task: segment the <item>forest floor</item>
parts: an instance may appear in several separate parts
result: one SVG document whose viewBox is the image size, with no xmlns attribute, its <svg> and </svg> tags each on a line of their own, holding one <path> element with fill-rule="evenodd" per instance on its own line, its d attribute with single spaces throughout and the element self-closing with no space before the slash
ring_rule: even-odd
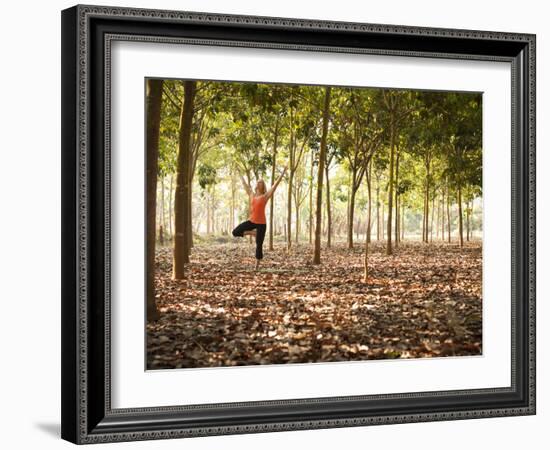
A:
<svg viewBox="0 0 550 450">
<path fill-rule="evenodd" d="M 254 271 L 254 245 L 242 239 L 237 242 L 218 242 L 197 244 L 186 270 L 186 280 L 171 280 L 171 248 L 157 249 L 155 277 L 157 304 L 162 315 L 158 321 L 147 324 L 147 368 L 151 369 L 345 361 L 355 360 L 480 355 L 482 327 L 482 257 L 481 242 L 467 242 L 462 250 L 457 244 L 408 242 L 401 243 L 393 256 L 386 256 L 384 243 L 373 242 L 369 248 L 369 283 L 363 283 L 364 243 L 349 251 L 343 243 L 322 251 L 322 265 L 311 266 L 312 247 L 304 243 L 287 252 L 283 243 L 277 243 L 274 251 L 267 251 L 267 238 L 261 269 Z"/>
</svg>

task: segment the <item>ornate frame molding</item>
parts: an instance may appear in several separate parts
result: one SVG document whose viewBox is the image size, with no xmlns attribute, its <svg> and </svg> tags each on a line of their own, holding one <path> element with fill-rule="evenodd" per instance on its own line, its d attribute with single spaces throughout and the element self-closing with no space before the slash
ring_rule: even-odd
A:
<svg viewBox="0 0 550 450">
<path fill-rule="evenodd" d="M 72 189 L 64 195 L 64 222 L 69 231 L 64 237 L 63 268 L 63 317 L 75 320 L 63 326 L 63 377 L 75 379 L 63 392 L 63 437 L 77 443 L 91 443 L 306 429 L 535 414 L 535 51 L 535 35 L 525 34 L 296 19 L 79 5 L 64 12 L 64 66 L 63 89 L 67 91 L 64 102 L 63 156 L 76 170 L 64 167 L 63 189 Z M 231 406 L 284 406 L 346 401 L 352 398 L 346 397 L 172 407 L 160 407 L 112 410 L 110 399 L 110 152 L 110 48 L 113 40 L 236 46 L 317 51 L 362 53 L 407 56 L 504 61 L 512 63 L 512 86 L 523 103 L 512 102 L 512 138 L 513 172 L 518 172 L 518 180 L 513 176 L 512 192 L 521 200 L 513 204 L 512 238 L 512 270 L 516 272 L 516 247 L 525 252 L 524 274 L 518 274 L 520 287 L 516 285 L 517 276 L 512 276 L 513 300 L 517 289 L 527 291 L 525 316 L 519 331 L 525 335 L 527 352 L 524 361 L 520 361 L 525 372 L 528 398 L 516 406 L 397 414 L 368 415 L 360 417 L 323 418 L 312 420 L 286 420 L 251 424 L 175 427 L 166 426 L 152 427 L 140 425 L 139 415 L 180 413 L 193 409 L 207 410 Z M 342 33 L 373 33 L 380 37 L 425 38 L 489 41 L 517 45 L 527 57 L 493 54 L 355 47 L 331 45 L 309 45 L 240 40 L 158 36 L 107 32 L 101 39 L 104 46 L 103 62 L 105 70 L 104 95 L 104 187 L 104 249 L 105 281 L 103 294 L 105 299 L 104 325 L 105 376 L 103 422 L 91 421 L 89 368 L 91 364 L 89 350 L 94 343 L 90 340 L 91 290 L 90 266 L 95 262 L 90 256 L 90 232 L 94 226 L 90 198 L 92 179 L 90 139 L 93 119 L 90 114 L 92 96 L 97 95 L 89 82 L 93 73 L 92 35 L 91 22 L 96 19 L 116 19 L 176 25 L 243 27 L 251 33 L 263 29 L 282 31 L 320 30 Z M 427 396 L 471 396 L 514 392 L 517 386 L 516 361 L 516 310 L 513 306 L 512 386 L 508 388 L 352 397 L 354 400 L 419 399 Z M 125 428 L 118 425 L 118 421 L 135 415 L 136 423 Z M 518 233 L 526 238 L 527 245 L 516 241 Z M 69 339 L 75 340 L 69 345 L 64 342 Z"/>
</svg>

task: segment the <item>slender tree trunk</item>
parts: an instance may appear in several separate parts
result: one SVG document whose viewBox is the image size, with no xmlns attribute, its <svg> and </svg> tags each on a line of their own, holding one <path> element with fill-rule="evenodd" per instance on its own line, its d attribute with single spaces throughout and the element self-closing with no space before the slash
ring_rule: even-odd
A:
<svg viewBox="0 0 550 450">
<path fill-rule="evenodd" d="M 346 203 L 346 221 L 345 225 L 346 231 L 346 242 L 349 248 L 349 231 L 350 227 L 349 223 L 350 215 L 350 204 L 352 180 L 352 174 L 350 170 L 348 178 L 348 185 Z"/>
<path fill-rule="evenodd" d="M 165 189 L 164 182 L 164 177 L 161 177 L 161 196 L 160 203 L 161 201 L 160 215 L 161 213 L 160 221 L 160 225 L 159 240 L 161 245 L 164 245 L 164 233 L 166 228 L 165 225 L 165 202 L 164 193 Z"/>
<path fill-rule="evenodd" d="M 392 244 L 392 217 L 393 207 L 394 185 L 394 169 L 395 147 L 395 126 L 393 114 L 390 120 L 390 157 L 389 174 L 388 197 L 388 208 L 387 231 L 386 255 L 392 255 L 393 251 Z"/>
<path fill-rule="evenodd" d="M 368 268 L 369 245 L 369 239 L 365 239 L 365 246 L 364 265 L 364 274 L 363 279 L 364 283 L 368 283 L 368 277 L 369 273 Z"/>
<path fill-rule="evenodd" d="M 376 194 L 376 210 L 377 230 L 377 241 L 380 241 L 380 204 L 379 187 L 380 181 L 378 177 L 377 181 Z"/>
<path fill-rule="evenodd" d="M 170 176 L 169 197 L 168 205 L 169 221 L 169 230 L 170 238 L 173 239 L 173 220 L 172 215 L 173 187 L 173 175 L 171 172 Z"/>
<path fill-rule="evenodd" d="M 436 192 L 434 195 L 434 202 L 437 198 L 437 212 L 435 220 L 435 239 L 439 238 L 439 223 L 441 219 L 441 211 L 440 206 L 439 197 Z M 432 212 L 434 208 L 432 205 Z"/>
<path fill-rule="evenodd" d="M 279 122 L 279 116 L 277 116 L 275 128 L 273 150 L 272 172 L 271 175 L 271 184 L 273 185 L 275 181 L 276 173 L 276 160 L 278 148 Z M 275 197 L 273 196 L 270 202 L 270 212 L 269 235 L 269 250 L 273 251 L 273 234 L 275 202 Z"/>
<path fill-rule="evenodd" d="M 463 247 L 464 243 L 463 236 L 463 227 L 462 206 L 462 188 L 460 184 L 458 186 L 458 207 L 459 223 L 459 227 L 460 247 Z"/>
<path fill-rule="evenodd" d="M 311 161 L 310 172 L 309 195 L 309 224 L 308 228 L 309 236 L 309 244 L 311 245 L 313 242 L 313 186 L 314 164 L 314 160 L 313 151 L 311 151 Z"/>
<path fill-rule="evenodd" d="M 382 240 L 385 240 L 385 226 L 384 222 L 385 218 L 385 206 L 383 202 L 382 204 L 382 209 L 381 222 Z"/>
<path fill-rule="evenodd" d="M 441 194 L 441 239 L 444 243 L 445 241 L 445 189 Z"/>
<path fill-rule="evenodd" d="M 429 236 L 428 238 L 429 228 L 429 218 L 430 206 L 429 208 L 430 196 L 429 194 L 430 190 L 430 161 L 427 157 L 425 162 L 426 168 L 426 176 L 425 207 L 425 212 L 424 217 L 425 223 L 424 242 L 428 244 Z"/>
<path fill-rule="evenodd" d="M 401 215 L 401 228 L 400 226 L 401 234 L 401 240 L 404 241 L 405 235 L 405 208 L 403 203 L 401 209 L 402 210 Z"/>
<path fill-rule="evenodd" d="M 211 232 L 210 219 L 211 218 L 210 211 L 210 195 L 211 194 L 207 193 L 206 198 L 206 232 L 208 236 Z"/>
<path fill-rule="evenodd" d="M 470 220 L 471 210 L 470 201 L 468 201 L 467 204 L 466 215 L 467 213 L 466 220 L 466 225 L 467 229 L 466 234 L 466 239 L 469 243 L 470 239 Z M 473 204 L 473 199 L 472 202 Z"/>
<path fill-rule="evenodd" d="M 451 221 L 450 202 L 450 196 L 448 184 L 447 185 L 446 191 L 447 197 L 447 202 L 446 206 L 447 212 L 447 221 L 448 241 L 450 244 L 451 240 Z"/>
<path fill-rule="evenodd" d="M 423 199 L 424 203 L 422 205 L 422 242 L 426 242 L 426 193 L 427 189 L 425 188 L 423 193 L 422 194 Z"/>
<path fill-rule="evenodd" d="M 296 169 L 295 164 L 295 148 L 294 123 L 294 112 L 292 107 L 290 110 L 290 132 L 289 155 L 289 168 L 287 200 L 287 251 L 290 251 L 292 244 L 292 232 L 291 228 L 292 212 L 292 193 L 294 174 Z"/>
<path fill-rule="evenodd" d="M 289 173 L 288 188 L 287 214 L 287 250 L 290 251 L 292 244 L 292 232 L 291 228 L 292 212 L 292 188 L 294 173 L 291 169 Z"/>
<path fill-rule="evenodd" d="M 395 231 L 395 247 L 398 248 L 400 234 L 399 231 L 399 188 L 398 190 L 399 184 L 399 171 L 400 151 L 398 143 L 396 146 L 396 156 L 395 179 L 395 227 L 394 225 Z"/>
<path fill-rule="evenodd" d="M 210 210 L 211 214 L 211 220 L 212 234 L 215 234 L 217 230 L 216 222 L 215 207 L 215 191 L 213 187 L 211 194 L 211 206 Z"/>
<path fill-rule="evenodd" d="M 192 187 L 193 187 L 192 183 L 193 175 L 192 171 L 190 171 L 188 181 L 189 189 L 187 203 L 187 227 L 186 227 L 188 235 L 187 238 L 188 251 L 188 255 L 192 254 L 191 253 L 191 249 L 193 246 L 193 228 L 192 224 L 193 220 L 192 213 Z"/>
<path fill-rule="evenodd" d="M 146 100 L 147 134 L 146 138 L 147 152 L 146 164 L 147 194 L 147 276 L 146 284 L 147 286 L 147 321 L 159 320 L 160 315 L 156 304 L 155 295 L 154 275 L 155 267 L 156 213 L 157 181 L 161 111 L 162 101 L 162 94 L 163 80 L 155 79 L 147 79 L 146 86 Z"/>
<path fill-rule="evenodd" d="M 323 209 L 322 214 L 322 226 L 321 233 L 322 237 L 326 237 L 327 233 L 327 222 L 326 211 L 327 210 Z"/>
<path fill-rule="evenodd" d="M 299 205 L 297 200 L 295 198 L 295 242 L 298 246 L 299 240 L 300 224 Z"/>
<path fill-rule="evenodd" d="M 236 200 L 235 202 L 236 191 L 235 180 L 233 170 L 231 173 L 231 194 L 230 215 L 230 226 L 232 231 L 235 227 L 235 208 Z M 272 221 L 273 213 L 271 213 L 271 217 L 270 221 L 272 225 Z M 270 200 L 273 202 L 273 199 Z"/>
<path fill-rule="evenodd" d="M 356 175 L 357 174 L 353 173 L 352 178 L 352 184 L 350 187 L 350 192 L 348 206 L 348 221 L 347 240 L 348 248 L 353 250 L 353 235 L 354 217 L 355 199 L 356 195 L 355 182 Z"/>
<path fill-rule="evenodd" d="M 332 228 L 331 206 L 330 195 L 330 181 L 328 175 L 328 163 L 325 167 L 326 181 L 326 207 L 327 225 L 326 229 L 327 233 L 327 248 L 331 248 Z"/>
<path fill-rule="evenodd" d="M 181 111 L 180 121 L 176 184 L 175 203 L 174 207 L 175 217 L 175 232 L 173 262 L 173 279 L 184 279 L 184 264 L 189 262 L 189 253 L 188 235 L 186 227 L 189 223 L 187 215 L 189 213 L 188 206 L 188 199 L 190 191 L 189 186 L 189 171 L 188 169 L 191 158 L 191 131 L 194 112 L 194 101 L 196 89 L 196 81 L 184 81 L 184 100 Z"/>
<path fill-rule="evenodd" d="M 372 170 L 372 161 L 373 160 L 369 161 L 368 176 L 367 182 L 368 202 L 368 216 L 367 235 L 366 237 L 367 243 L 371 243 L 371 236 L 372 214 L 372 199 L 371 192 Z"/>
<path fill-rule="evenodd" d="M 434 219 L 435 201 L 435 194 L 432 198 L 431 218 L 430 229 L 430 242 L 433 242 L 433 227 Z"/>
<path fill-rule="evenodd" d="M 326 153 L 328 129 L 329 113 L 331 87 L 329 86 L 325 88 L 325 95 L 323 113 L 322 135 L 321 139 L 320 148 L 318 173 L 316 205 L 316 219 L 315 240 L 313 264 L 320 264 L 321 246 L 321 221 L 322 205 L 323 183 L 324 168 L 326 160 Z"/>
</svg>

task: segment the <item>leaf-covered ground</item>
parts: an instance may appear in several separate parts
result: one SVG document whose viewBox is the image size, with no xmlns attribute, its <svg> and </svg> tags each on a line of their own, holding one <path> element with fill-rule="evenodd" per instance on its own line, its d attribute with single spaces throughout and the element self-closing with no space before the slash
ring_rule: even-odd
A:
<svg viewBox="0 0 550 450">
<path fill-rule="evenodd" d="M 362 282 L 363 245 L 359 245 L 351 252 L 342 243 L 329 250 L 323 249 L 322 266 L 312 266 L 310 245 L 301 245 L 287 253 L 283 243 L 277 245 L 273 252 L 266 251 L 261 269 L 254 271 L 254 246 L 247 241 L 200 244 L 194 247 L 191 264 L 186 268 L 187 280 L 177 281 L 171 280 L 171 250 L 163 247 L 156 252 L 156 295 L 162 319 L 147 325 L 147 356 L 149 369 L 343 361 L 392 358 L 411 358 L 474 355 L 481 355 L 482 311 L 481 288 L 481 243 L 468 243 L 462 250 L 455 244 L 402 243 L 393 256 L 385 256 L 383 243 L 371 243 L 369 260 L 370 278 L 368 285 Z"/>
</svg>

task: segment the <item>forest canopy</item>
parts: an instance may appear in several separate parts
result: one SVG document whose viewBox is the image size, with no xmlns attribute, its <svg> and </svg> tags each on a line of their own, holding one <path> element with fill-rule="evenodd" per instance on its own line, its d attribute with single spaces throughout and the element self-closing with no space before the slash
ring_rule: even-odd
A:
<svg viewBox="0 0 550 450">
<path fill-rule="evenodd" d="M 406 232 L 411 238 L 419 236 L 426 241 L 439 232 L 432 223 L 430 212 L 437 208 L 438 223 L 443 231 L 448 220 L 447 235 L 458 227 L 460 243 L 481 227 L 481 215 L 472 217 L 473 202 L 481 197 L 482 174 L 481 93 L 434 92 L 333 87 L 331 91 L 327 148 L 325 163 L 326 208 L 331 207 L 330 217 L 324 219 L 327 240 L 346 233 L 348 245 L 353 246 L 354 232 L 365 236 L 367 224 L 363 213 L 357 218 L 357 207 L 363 212 L 371 206 L 371 229 L 377 239 L 388 238 L 388 249 L 392 246 L 391 230 Z M 269 183 L 275 168 L 290 163 L 284 202 L 276 202 L 280 212 L 268 236 L 284 235 L 289 247 L 303 237 L 311 241 L 311 217 L 314 207 L 308 196 L 315 188 L 319 158 L 324 87 L 244 83 L 192 81 L 195 90 L 189 154 L 190 200 L 193 232 L 203 234 L 227 234 L 247 212 L 246 200 L 239 190 L 237 173 L 242 172 L 250 183 L 261 178 Z M 173 236 L 173 200 L 184 96 L 184 82 L 179 80 L 163 80 L 158 165 L 160 201 L 158 228 L 162 225 L 162 240 Z M 446 215 L 446 207 L 463 210 Z M 400 237 L 396 234 L 392 244 L 399 243 Z M 468 225 L 465 237 L 465 214 Z"/>
</svg>

